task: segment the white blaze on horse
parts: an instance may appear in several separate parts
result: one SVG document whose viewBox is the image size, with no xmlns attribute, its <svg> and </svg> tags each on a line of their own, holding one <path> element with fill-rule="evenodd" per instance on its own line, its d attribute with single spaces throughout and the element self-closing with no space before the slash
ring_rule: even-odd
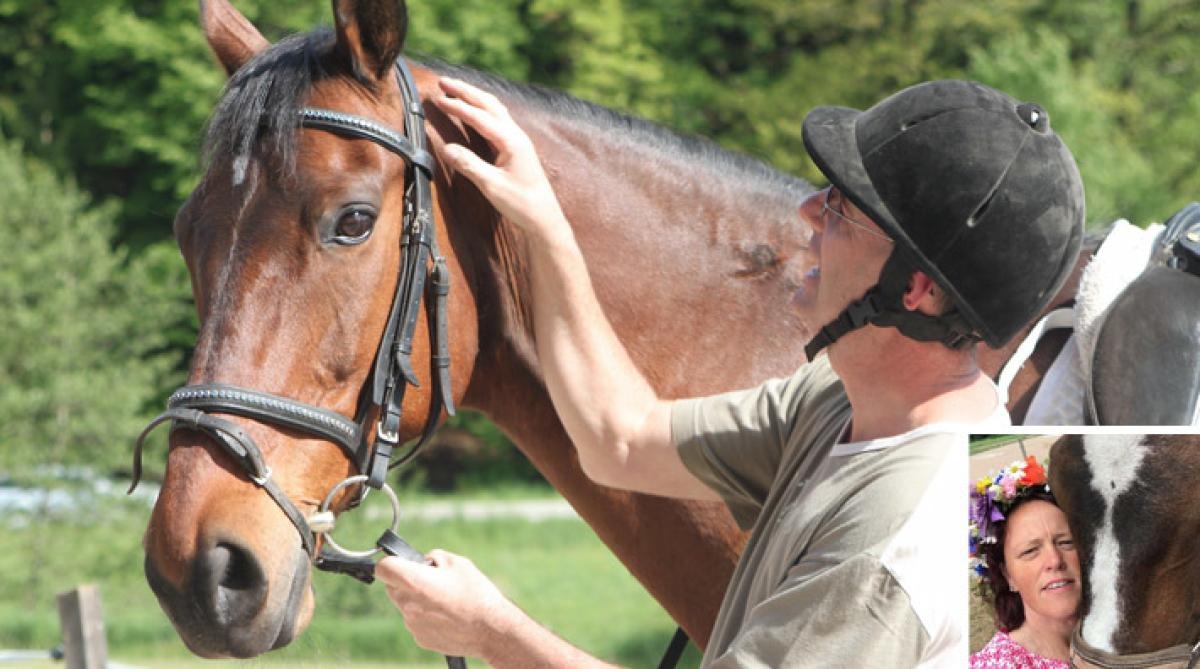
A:
<svg viewBox="0 0 1200 669">
<path fill-rule="evenodd" d="M 1051 489 L 1067 517 L 1079 551 L 1085 586 L 1080 611 L 1080 624 L 1072 640 L 1073 663 L 1078 667 L 1192 667 L 1200 656 L 1200 509 L 1194 494 L 1200 481 L 1200 435 L 1069 435 L 1059 440 L 1050 451 Z"/>
</svg>

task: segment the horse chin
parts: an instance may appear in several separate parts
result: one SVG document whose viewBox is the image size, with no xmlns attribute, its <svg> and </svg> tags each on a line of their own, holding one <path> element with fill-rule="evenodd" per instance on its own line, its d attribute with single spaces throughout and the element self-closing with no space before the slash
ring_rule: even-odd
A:
<svg viewBox="0 0 1200 669">
<path fill-rule="evenodd" d="M 181 589 L 163 579 L 148 556 L 144 564 L 145 574 L 160 604 L 188 649 L 198 656 L 210 659 L 235 658 L 252 658 L 287 645 L 306 629 L 311 620 L 314 606 L 307 555 L 301 550 L 273 576 L 267 595 L 259 607 L 249 610 L 219 593 L 210 596 L 198 592 L 195 584 L 198 579 L 192 577 Z"/>
</svg>

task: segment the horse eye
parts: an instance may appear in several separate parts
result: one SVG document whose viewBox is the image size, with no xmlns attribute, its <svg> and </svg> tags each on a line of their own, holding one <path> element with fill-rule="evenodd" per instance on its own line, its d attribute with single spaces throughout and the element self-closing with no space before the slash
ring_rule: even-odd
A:
<svg viewBox="0 0 1200 669">
<path fill-rule="evenodd" d="M 373 229 L 376 218 L 375 214 L 368 210 L 355 208 L 342 213 L 336 224 L 334 241 L 341 244 L 356 244 L 365 241 Z"/>
</svg>

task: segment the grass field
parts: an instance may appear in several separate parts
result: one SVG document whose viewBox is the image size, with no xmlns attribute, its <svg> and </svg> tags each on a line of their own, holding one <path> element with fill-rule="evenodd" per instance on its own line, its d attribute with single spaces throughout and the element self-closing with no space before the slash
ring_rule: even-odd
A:
<svg viewBox="0 0 1200 669">
<path fill-rule="evenodd" d="M 110 658 L 135 666 L 172 668 L 214 666 L 191 657 L 159 608 L 142 575 L 140 538 L 150 511 L 143 504 L 109 499 L 34 524 L 28 516 L 8 516 L 0 530 L 0 648 L 50 648 L 59 642 L 54 594 L 86 582 L 101 586 Z M 674 624 L 579 519 L 560 519 L 537 522 L 514 519 L 481 522 L 453 519 L 434 523 L 411 521 L 400 530 L 413 545 L 424 549 L 440 547 L 470 556 L 519 605 L 564 638 L 608 660 L 635 667 L 655 666 L 674 629 Z M 225 663 L 233 666 L 358 667 L 445 666 L 439 657 L 415 647 L 380 586 L 365 586 L 344 576 L 317 573 L 313 576 L 318 609 L 307 632 L 290 646 L 255 661 Z M 382 528 L 365 526 L 365 514 L 349 514 L 338 531 L 338 539 L 349 546 L 369 545 Z M 681 666 L 694 666 L 699 655 L 692 649 Z"/>
<path fill-rule="evenodd" d="M 974 455 L 1010 443 L 1019 438 L 1019 435 L 989 435 L 972 438 L 970 442 L 969 455 Z"/>
</svg>

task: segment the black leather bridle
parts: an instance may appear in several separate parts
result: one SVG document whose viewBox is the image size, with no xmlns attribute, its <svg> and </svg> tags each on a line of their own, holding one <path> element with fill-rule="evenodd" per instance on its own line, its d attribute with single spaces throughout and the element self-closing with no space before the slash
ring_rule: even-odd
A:
<svg viewBox="0 0 1200 669">
<path fill-rule="evenodd" d="M 353 421 L 336 412 L 260 391 L 221 383 L 182 386 L 169 397 L 167 410 L 152 420 L 137 439 L 134 452 L 132 492 L 140 479 L 143 445 L 148 434 L 170 420 L 173 429 L 194 429 L 207 434 L 240 464 L 250 479 L 273 499 L 297 529 L 306 552 L 318 569 L 346 573 L 368 582 L 372 579 L 373 562 L 330 549 L 326 542 L 317 552 L 317 531 L 273 479 L 262 452 L 246 432 L 232 422 L 212 414 L 231 414 L 305 433 L 333 442 L 343 449 L 365 481 L 351 508 L 359 503 L 369 488 L 384 487 L 387 471 L 411 460 L 436 429 L 443 408 L 449 416 L 455 413 L 450 383 L 447 322 L 448 268 L 438 249 L 434 227 L 431 182 L 435 159 L 427 149 L 423 110 L 412 74 L 403 58 L 394 65 L 405 108 L 405 133 L 398 133 L 369 119 L 326 109 L 301 108 L 296 125 L 374 142 L 403 158 L 407 163 L 399 277 L 389 316 L 371 373 L 369 393 L 364 389 Z M 404 395 L 408 385 L 419 385 L 411 360 L 414 333 L 427 283 L 431 293 L 427 303 L 433 373 L 430 406 L 422 436 L 397 458 L 394 453 L 400 445 L 400 429 Z M 377 407 L 379 416 L 373 434 L 367 421 Z"/>
</svg>

